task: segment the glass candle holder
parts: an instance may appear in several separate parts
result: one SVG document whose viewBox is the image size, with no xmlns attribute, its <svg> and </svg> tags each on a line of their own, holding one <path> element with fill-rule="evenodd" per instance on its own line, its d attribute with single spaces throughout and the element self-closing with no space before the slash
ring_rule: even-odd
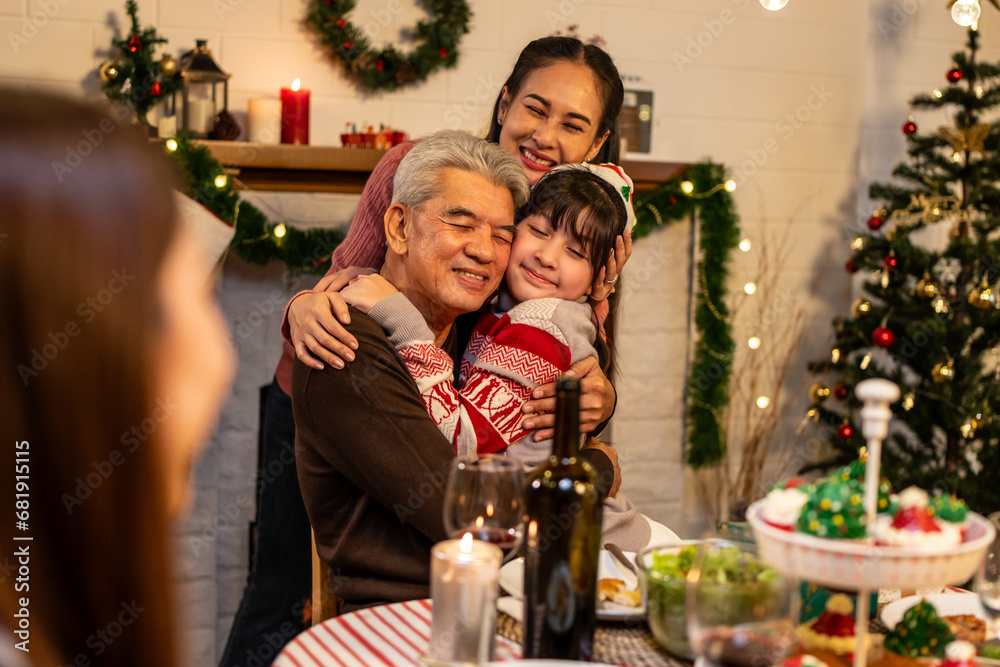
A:
<svg viewBox="0 0 1000 667">
<path fill-rule="evenodd" d="M 427 664 L 479 664 L 493 661 L 496 632 L 496 601 L 502 552 L 496 545 L 473 539 L 470 533 L 460 538 L 437 543 L 431 550 L 431 574 L 430 589 L 433 606 L 430 641 L 426 657 L 421 661 Z"/>
</svg>

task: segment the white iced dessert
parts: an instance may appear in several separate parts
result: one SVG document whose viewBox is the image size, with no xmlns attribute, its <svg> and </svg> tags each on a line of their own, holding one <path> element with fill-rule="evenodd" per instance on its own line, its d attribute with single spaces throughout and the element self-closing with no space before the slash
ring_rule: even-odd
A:
<svg viewBox="0 0 1000 667">
<path fill-rule="evenodd" d="M 763 519 L 773 525 L 785 528 L 792 529 L 800 516 L 802 509 L 809 499 L 808 494 L 797 488 L 773 489 L 767 494 L 762 513 Z"/>
<path fill-rule="evenodd" d="M 875 527 L 875 537 L 880 544 L 896 546 L 929 546 L 938 547 L 962 543 L 961 529 L 958 525 L 936 519 L 928 509 L 929 499 L 928 494 L 921 489 L 911 486 L 901 492 L 898 496 L 899 509 L 893 518 L 880 516 Z"/>
</svg>

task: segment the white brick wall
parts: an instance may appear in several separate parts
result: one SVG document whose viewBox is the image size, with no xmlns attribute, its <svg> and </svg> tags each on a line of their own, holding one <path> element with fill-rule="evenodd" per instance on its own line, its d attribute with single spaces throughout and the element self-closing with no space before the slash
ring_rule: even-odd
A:
<svg viewBox="0 0 1000 667">
<path fill-rule="evenodd" d="M 653 159 L 685 162 L 709 158 L 730 166 L 741 185 L 735 196 L 746 235 L 759 242 L 764 230 L 787 235 L 792 249 L 781 271 L 781 284 L 808 315 L 808 330 L 785 391 L 796 401 L 779 436 L 790 439 L 804 402 L 802 361 L 828 351 L 831 318 L 850 303 L 850 284 L 843 270 L 850 228 L 868 218 L 867 184 L 884 178 L 905 153 L 900 127 L 911 95 L 944 85 L 949 53 L 961 48 L 965 37 L 938 2 L 923 0 L 791 0 L 785 10 L 769 14 L 753 0 L 471 0 L 475 18 L 456 69 L 435 76 L 421 86 L 394 94 L 362 95 L 322 55 L 302 26 L 305 0 L 141 0 L 140 20 L 158 26 L 174 56 L 204 37 L 223 68 L 232 73 L 230 107 L 241 118 L 250 97 L 276 94 L 296 76 L 312 91 L 312 143 L 336 145 L 345 122 L 392 124 L 418 136 L 443 127 L 481 131 L 496 91 L 519 49 L 529 40 L 578 23 L 582 35 L 602 34 L 631 88 L 655 91 Z M 257 310 L 264 320 L 238 341 L 240 371 L 216 438 L 196 471 L 197 497 L 177 535 L 188 665 L 209 665 L 221 649 L 241 591 L 246 564 L 246 527 L 254 507 L 239 500 L 253 490 L 257 418 L 257 387 L 269 381 L 280 349 L 276 325 L 279 308 L 263 313 L 276 288 L 286 297 L 301 286 L 283 281 L 281 267 L 253 268 L 234 260 L 227 267 L 220 294 L 234 331 Z M 682 467 L 682 382 L 686 349 L 689 225 L 681 224 L 639 242 L 627 272 L 628 288 L 619 347 L 622 365 L 614 440 L 621 451 L 627 490 L 641 508 L 686 535 L 697 534 L 702 524 Z M 122 4 L 116 0 L 0 0 L 0 82 L 21 86 L 39 85 L 75 94 L 98 96 L 96 72 L 113 31 L 128 26 Z M 420 14 L 411 0 L 360 0 L 352 18 L 391 40 Z M 345 221 L 356 200 L 333 197 L 308 205 L 292 197 L 272 197 L 264 210 L 290 221 Z M 987 5 L 981 23 L 985 60 L 1000 58 L 1000 14 Z M 732 281 L 735 306 L 744 298 L 738 287 L 757 274 L 758 243 L 749 255 L 734 258 Z M 916 116 L 917 124 L 928 128 L 948 121 L 943 116 L 927 113 Z M 389 7 L 402 7 L 385 26 L 378 20 Z M 765 347 L 786 355 L 780 341 L 765 340 Z"/>
</svg>

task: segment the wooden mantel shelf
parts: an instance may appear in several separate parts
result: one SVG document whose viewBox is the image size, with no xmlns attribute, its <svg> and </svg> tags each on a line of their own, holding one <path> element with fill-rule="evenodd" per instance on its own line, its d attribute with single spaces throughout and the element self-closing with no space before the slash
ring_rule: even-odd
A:
<svg viewBox="0 0 1000 667">
<path fill-rule="evenodd" d="M 270 145 L 242 142 L 201 140 L 194 143 L 207 147 L 215 158 L 235 176 L 237 187 L 256 190 L 314 192 L 360 193 L 370 173 L 384 154 L 384 150 L 322 146 Z M 688 168 L 690 164 L 625 160 L 621 165 L 633 180 L 638 191 L 650 189 Z"/>
</svg>

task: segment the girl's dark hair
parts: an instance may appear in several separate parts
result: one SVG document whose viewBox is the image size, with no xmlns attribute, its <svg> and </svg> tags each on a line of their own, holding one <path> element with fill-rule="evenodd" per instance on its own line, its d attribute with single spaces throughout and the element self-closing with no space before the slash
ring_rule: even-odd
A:
<svg viewBox="0 0 1000 667">
<path fill-rule="evenodd" d="M 610 134 L 597 155 L 590 161 L 618 163 L 620 155 L 620 135 L 618 127 L 618 118 L 624 100 L 624 88 L 618 71 L 610 56 L 600 48 L 591 44 L 586 44 L 575 38 L 564 36 L 551 36 L 534 40 L 523 49 L 508 78 L 504 84 L 511 99 L 517 96 L 529 76 L 536 71 L 563 61 L 584 66 L 592 71 L 602 106 L 602 117 L 597 129 L 597 136 L 602 136 L 606 130 Z M 503 93 L 502 87 L 494 106 L 486 139 L 495 143 L 499 142 L 501 127 L 498 121 L 499 108 Z"/>
<path fill-rule="evenodd" d="M 554 230 L 567 229 L 572 238 L 587 251 L 594 277 L 606 263 L 615 244 L 615 240 L 624 230 L 627 220 L 627 212 L 622 198 L 606 180 L 582 167 L 553 170 L 541 178 L 532 190 L 528 201 L 519 211 L 517 222 L 532 215 L 544 215 Z"/>
<path fill-rule="evenodd" d="M 163 443 L 157 431 L 140 442 L 130 433 L 154 414 L 155 373 L 161 329 L 158 288 L 161 265 L 177 225 L 171 190 L 173 171 L 133 127 L 120 123 L 105 110 L 58 96 L 0 87 L 0 282 L 0 319 L 9 324 L 0 328 L 0 421 L 16 441 L 15 449 L 30 486 L 30 533 L 15 531 L 13 510 L 1 513 L 0 530 L 4 535 L 31 534 L 32 542 L 7 542 L 0 546 L 0 559 L 16 563 L 15 546 L 30 545 L 32 575 L 30 588 L 31 652 L 24 655 L 31 665 L 75 664 L 81 655 L 107 666 L 176 666 L 169 552 L 169 518 L 163 478 Z M 13 585 L 0 586 L 0 609 L 9 623 L 20 604 Z M 109 643 L 98 642 L 94 633 L 118 622 L 128 625 Z M 127 287 L 113 280 L 127 274 Z"/>
<path fill-rule="evenodd" d="M 532 190 L 528 202 L 518 211 L 517 222 L 531 215 L 544 215 L 554 230 L 560 230 L 565 226 L 574 240 L 585 248 L 589 257 L 594 279 L 607 262 L 615 246 L 616 239 L 624 232 L 627 221 L 627 211 L 623 199 L 610 183 L 584 168 L 561 168 L 548 173 L 539 180 Z M 617 297 L 613 293 L 609 298 L 610 311 L 604 323 L 606 336 L 603 343 L 598 336 L 597 345 L 603 370 L 608 379 L 613 379 L 615 361 L 613 337 L 617 316 Z"/>
</svg>

